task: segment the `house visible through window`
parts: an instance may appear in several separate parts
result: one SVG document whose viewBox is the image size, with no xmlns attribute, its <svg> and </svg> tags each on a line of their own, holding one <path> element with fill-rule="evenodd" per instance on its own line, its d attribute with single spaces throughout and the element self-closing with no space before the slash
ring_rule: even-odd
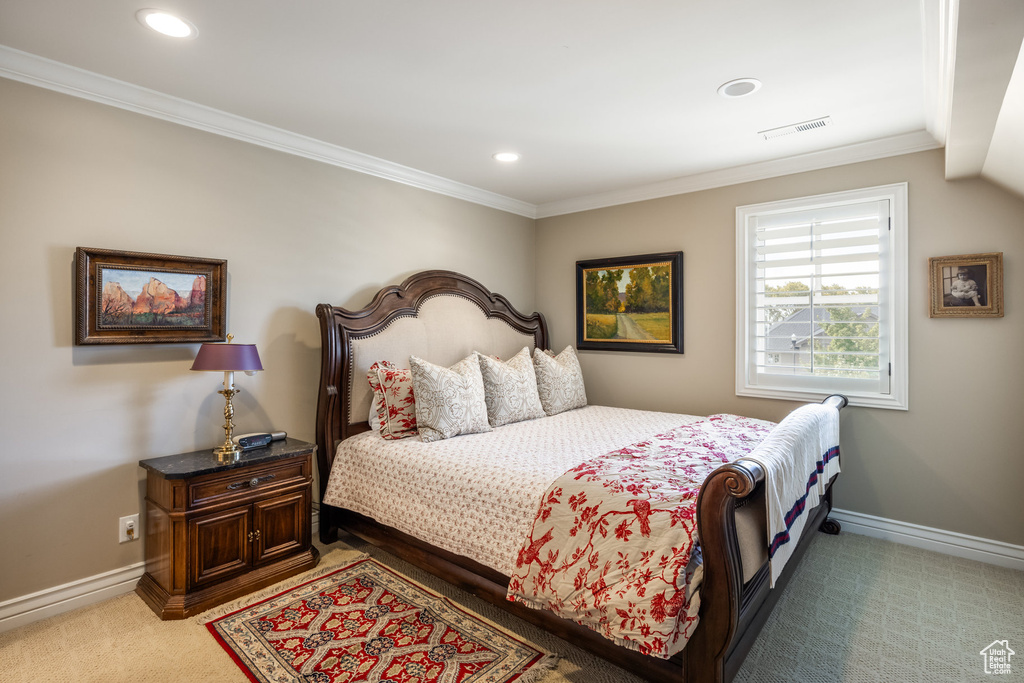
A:
<svg viewBox="0 0 1024 683">
<path fill-rule="evenodd" d="M 835 392 L 847 395 L 853 405 L 907 409 L 906 384 L 906 184 L 901 184 L 742 207 L 737 208 L 738 292 L 737 394 L 813 400 Z"/>
</svg>

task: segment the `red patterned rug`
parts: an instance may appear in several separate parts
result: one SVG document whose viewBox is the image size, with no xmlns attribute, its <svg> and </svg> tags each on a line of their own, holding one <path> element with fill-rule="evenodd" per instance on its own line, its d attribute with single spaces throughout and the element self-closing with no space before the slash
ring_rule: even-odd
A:
<svg viewBox="0 0 1024 683">
<path fill-rule="evenodd" d="M 206 626 L 252 681 L 259 683 L 345 683 L 362 681 L 385 683 L 528 683 L 552 667 L 556 658 L 511 633 L 455 605 L 447 599 L 367 558 L 209 622 Z"/>
</svg>

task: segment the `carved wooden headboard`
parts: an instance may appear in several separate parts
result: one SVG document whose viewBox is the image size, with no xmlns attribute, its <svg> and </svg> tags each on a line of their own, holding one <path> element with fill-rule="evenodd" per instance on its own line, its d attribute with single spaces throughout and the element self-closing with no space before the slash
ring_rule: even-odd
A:
<svg viewBox="0 0 1024 683">
<path fill-rule="evenodd" d="M 412 275 L 400 285 L 382 288 L 365 308 L 355 311 L 320 303 L 316 309 L 321 331 L 321 367 L 316 427 L 321 495 L 326 487 L 337 441 L 369 429 L 367 419 L 372 396 L 365 376 L 370 365 L 378 360 L 390 360 L 398 366 L 407 368 L 409 355 L 416 355 L 437 364 L 451 365 L 475 350 L 509 359 L 524 346 L 548 348 L 547 327 L 542 314 L 524 315 L 515 309 L 504 296 L 493 293 L 471 278 L 453 271 L 431 270 Z"/>
</svg>

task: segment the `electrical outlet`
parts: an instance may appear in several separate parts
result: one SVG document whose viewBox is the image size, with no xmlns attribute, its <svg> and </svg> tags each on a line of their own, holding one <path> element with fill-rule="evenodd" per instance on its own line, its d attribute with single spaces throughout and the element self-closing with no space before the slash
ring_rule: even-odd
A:
<svg viewBox="0 0 1024 683">
<path fill-rule="evenodd" d="M 140 538 L 139 518 L 139 513 L 125 517 L 121 517 L 119 521 L 119 542 L 124 543 L 136 540 Z"/>
</svg>

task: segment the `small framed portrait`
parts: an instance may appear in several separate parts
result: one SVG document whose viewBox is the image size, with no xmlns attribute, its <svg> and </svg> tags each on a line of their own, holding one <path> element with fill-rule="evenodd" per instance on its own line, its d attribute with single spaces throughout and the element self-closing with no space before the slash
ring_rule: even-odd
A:
<svg viewBox="0 0 1024 683">
<path fill-rule="evenodd" d="M 930 286 L 930 317 L 1003 317 L 1002 252 L 929 258 Z"/>
<path fill-rule="evenodd" d="M 682 251 L 588 260 L 576 262 L 577 300 L 577 349 L 583 349 L 675 353 L 683 353 L 682 336 L 683 329 L 682 306 Z"/>
</svg>

